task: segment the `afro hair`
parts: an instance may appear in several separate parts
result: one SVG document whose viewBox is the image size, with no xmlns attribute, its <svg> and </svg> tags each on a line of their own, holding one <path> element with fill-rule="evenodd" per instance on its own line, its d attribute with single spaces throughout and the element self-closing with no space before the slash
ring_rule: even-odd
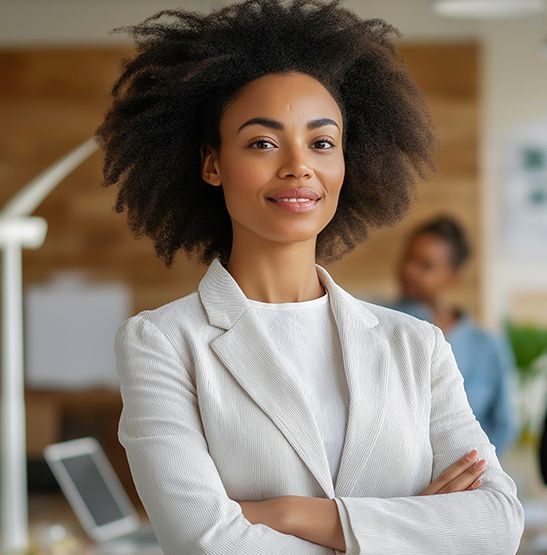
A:
<svg viewBox="0 0 547 555">
<path fill-rule="evenodd" d="M 112 102 L 94 136 L 104 151 L 103 186 L 119 184 L 114 210 L 120 214 L 127 206 L 129 227 L 137 239 L 144 234 L 153 240 L 155 251 L 168 268 L 179 250 L 207 265 L 217 256 L 224 264 L 229 260 L 232 243 L 232 225 L 221 187 L 211 186 L 201 178 L 201 147 L 205 144 L 220 149 L 219 123 L 229 102 L 244 85 L 265 74 L 298 71 L 316 78 L 330 91 L 342 111 L 344 130 L 342 144 L 346 169 L 335 215 L 316 238 L 316 257 L 322 264 L 339 259 L 367 237 L 369 228 L 393 224 L 405 215 L 414 197 L 415 173 L 425 179 L 427 168 L 437 171 L 432 156 L 438 145 L 430 115 L 421 92 L 410 76 L 392 40 L 400 36 L 399 29 L 378 18 L 363 19 L 340 5 L 342 0 L 293 0 L 287 5 L 280 0 L 247 0 L 206 14 L 182 9 L 164 9 L 135 25 L 114 28 L 111 32 L 129 31 L 137 47 L 133 57 L 122 59 L 120 75 L 112 86 Z"/>
</svg>

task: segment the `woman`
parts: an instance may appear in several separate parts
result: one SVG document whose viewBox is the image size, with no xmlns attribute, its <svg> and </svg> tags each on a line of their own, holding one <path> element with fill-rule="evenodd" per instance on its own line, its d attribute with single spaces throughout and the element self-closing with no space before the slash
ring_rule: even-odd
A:
<svg viewBox="0 0 547 555">
<path fill-rule="evenodd" d="M 502 470 L 492 445 L 472 415 L 454 357 L 439 328 L 405 314 L 358 300 L 338 285 L 321 264 L 341 258 L 365 238 L 369 226 L 393 224 L 407 211 L 416 170 L 422 176 L 436 144 L 423 100 L 392 45 L 397 30 L 380 19 L 362 20 L 335 2 L 251 0 L 206 14 L 167 9 L 130 28 L 139 49 L 113 87 L 114 102 L 97 134 L 105 151 L 105 185 L 120 183 L 116 211 L 127 208 L 132 231 L 152 237 L 157 253 L 169 267 L 178 249 L 209 265 L 195 292 L 126 319 L 115 338 L 123 406 L 118 429 L 139 494 L 166 555 L 197 554 L 462 553 L 515 553 L 523 530 L 523 512 L 513 480 Z M 158 21 L 163 14 L 175 18 L 171 23 Z"/>
</svg>

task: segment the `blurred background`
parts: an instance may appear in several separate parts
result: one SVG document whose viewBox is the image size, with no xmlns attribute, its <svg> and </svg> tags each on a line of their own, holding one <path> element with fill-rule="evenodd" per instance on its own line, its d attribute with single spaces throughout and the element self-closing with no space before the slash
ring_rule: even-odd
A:
<svg viewBox="0 0 547 555">
<path fill-rule="evenodd" d="M 547 448 L 544 444 L 547 359 L 547 11 L 543 1 L 511 0 L 354 0 L 343 3 L 363 17 L 381 17 L 401 29 L 400 49 L 411 73 L 426 96 L 440 139 L 437 176 L 418 185 L 416 202 L 408 216 L 394 228 L 377 230 L 349 256 L 328 267 L 334 278 L 356 296 L 407 311 L 441 324 L 451 313 L 461 316 L 445 329 L 460 364 L 472 408 L 497 449 L 501 464 L 517 483 L 527 520 L 520 553 L 547 553 Z M 113 334 L 125 317 L 193 292 L 206 269 L 182 256 L 166 271 L 147 239 L 134 240 L 128 229 L 125 216 L 113 212 L 115 190 L 101 188 L 102 155 L 91 150 L 27 214 L 45 219 L 48 230 L 42 244 L 21 248 L 19 287 L 22 311 L 25 455 L 28 498 L 29 533 L 35 553 L 94 552 L 95 546 L 67 501 L 43 455 L 46 445 L 91 436 L 99 442 L 136 511 L 143 513 L 116 430 L 121 407 L 113 347 Z M 110 87 L 120 71 L 121 58 L 134 51 L 128 36 L 108 33 L 116 26 L 139 22 L 161 9 L 182 7 L 205 12 L 230 3 L 217 1 L 84 0 L 0 0 L 0 243 L 2 247 L 3 327 L 3 456 L 17 430 L 18 410 L 6 392 L 17 391 L 17 378 L 8 378 L 7 330 L 12 324 L 19 294 L 8 278 L 18 260 L 6 206 L 38 176 L 90 138 L 110 103 Z M 4 496 L 2 524 L 8 527 L 26 507 Z M 4 494 L 9 483 L 4 475 Z"/>
</svg>

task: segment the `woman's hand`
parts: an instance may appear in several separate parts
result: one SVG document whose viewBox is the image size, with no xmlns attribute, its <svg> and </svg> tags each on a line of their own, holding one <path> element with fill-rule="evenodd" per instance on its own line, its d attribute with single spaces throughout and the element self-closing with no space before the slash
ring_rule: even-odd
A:
<svg viewBox="0 0 547 555">
<path fill-rule="evenodd" d="M 449 493 L 467 490 L 471 491 L 478 488 L 481 482 L 480 475 L 484 472 L 486 465 L 486 460 L 476 461 L 477 451 L 473 450 L 467 455 L 463 457 L 451 465 L 444 471 L 426 488 L 418 495 L 428 495 L 442 493 Z"/>
</svg>

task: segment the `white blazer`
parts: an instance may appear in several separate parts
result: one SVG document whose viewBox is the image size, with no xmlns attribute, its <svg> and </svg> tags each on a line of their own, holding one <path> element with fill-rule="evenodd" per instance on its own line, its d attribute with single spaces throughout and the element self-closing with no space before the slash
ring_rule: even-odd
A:
<svg viewBox="0 0 547 555">
<path fill-rule="evenodd" d="M 524 514 L 514 481 L 501 467 L 493 446 L 473 414 L 464 391 L 464 382 L 451 349 L 439 327 L 409 315 L 356 298 L 336 283 L 326 269 L 316 263 L 317 274 L 327 292 L 340 337 L 350 396 L 347 430 L 337 481 L 333 483 L 319 430 L 297 381 L 280 362 L 277 349 L 236 281 L 217 258 L 209 265 L 196 291 L 152 310 L 143 311 L 127 319 L 118 330 L 115 343 L 123 404 L 117 437 L 125 449 L 134 482 L 165 555 L 330 555 L 342 552 L 246 520 L 237 501 L 260 500 L 283 495 L 311 496 L 335 499 L 341 514 L 347 554 L 388 555 L 479 555 L 516 553 L 523 533 Z M 488 463 L 478 490 L 423 496 L 417 495 L 446 468 L 473 449 Z"/>
</svg>

